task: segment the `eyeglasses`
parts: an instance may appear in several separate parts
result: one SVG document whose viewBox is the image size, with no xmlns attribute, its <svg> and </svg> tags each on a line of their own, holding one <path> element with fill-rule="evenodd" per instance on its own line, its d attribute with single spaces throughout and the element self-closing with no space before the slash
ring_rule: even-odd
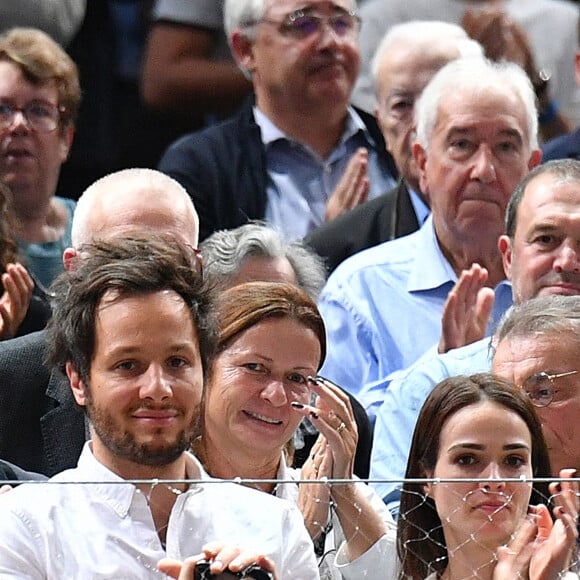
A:
<svg viewBox="0 0 580 580">
<path fill-rule="evenodd" d="M 555 392 L 554 384 L 554 380 L 560 378 L 576 374 L 577 370 L 570 371 L 556 374 L 550 374 L 543 371 L 532 375 L 523 382 L 522 386 L 529 397 L 533 405 L 537 407 L 546 407 L 553 401 Z"/>
<path fill-rule="evenodd" d="M 266 19 L 261 19 L 253 24 L 264 23 L 278 26 L 281 33 L 298 40 L 303 40 L 320 34 L 327 25 L 337 36 L 342 38 L 355 36 L 358 32 L 360 27 L 360 19 L 355 11 L 341 11 L 327 17 L 316 13 L 301 9 L 291 13 L 282 22 Z"/>
<path fill-rule="evenodd" d="M 13 125 L 17 113 L 21 113 L 26 121 L 29 127 L 41 133 L 51 133 L 59 126 L 60 114 L 65 110 L 47 102 L 32 101 L 23 107 L 17 107 L 12 104 L 4 102 L 0 102 L 0 128 L 7 128 Z"/>
</svg>

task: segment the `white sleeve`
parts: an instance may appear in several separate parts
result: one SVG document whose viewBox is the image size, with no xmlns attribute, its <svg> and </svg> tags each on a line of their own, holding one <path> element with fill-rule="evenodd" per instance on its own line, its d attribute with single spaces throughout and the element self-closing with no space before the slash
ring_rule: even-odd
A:
<svg viewBox="0 0 580 580">
<path fill-rule="evenodd" d="M 45 560 L 41 554 L 42 548 L 35 539 L 41 537 L 33 521 L 24 514 L 18 514 L 3 501 L 0 508 L 0 579 L 16 578 L 23 580 L 41 580 L 48 577 L 41 563 Z"/>
</svg>

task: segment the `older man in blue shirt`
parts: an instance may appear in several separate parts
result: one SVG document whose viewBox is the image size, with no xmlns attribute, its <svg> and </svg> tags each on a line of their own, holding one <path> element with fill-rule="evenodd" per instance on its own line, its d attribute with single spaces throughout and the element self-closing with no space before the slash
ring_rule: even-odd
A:
<svg viewBox="0 0 580 580">
<path fill-rule="evenodd" d="M 487 319 L 495 290 L 492 320 L 496 319 L 511 303 L 511 293 L 505 284 L 501 256 L 497 249 L 497 239 L 504 229 L 503 220 L 506 204 L 515 186 L 542 158 L 537 143 L 537 117 L 533 89 L 523 70 L 514 64 L 494 64 L 479 58 L 463 58 L 447 64 L 430 81 L 417 104 L 416 113 L 417 137 L 412 151 L 420 172 L 420 184 L 431 205 L 432 215 L 418 232 L 360 253 L 347 260 L 331 276 L 321 296 L 320 305 L 328 330 L 328 354 L 321 373 L 356 395 L 368 410 L 385 394 L 371 388 L 372 384 L 394 371 L 408 367 L 430 348 L 434 348 L 441 336 L 441 319 L 447 298 L 462 272 L 477 263 L 481 265 L 478 281 L 489 287 L 485 309 Z M 445 335 L 440 344 L 444 351 L 451 345 Z"/>
<path fill-rule="evenodd" d="M 580 239 L 580 160 L 559 160 L 536 167 L 516 188 L 508 206 L 506 214 L 506 234 L 500 237 L 499 248 L 502 253 L 505 271 L 513 286 L 514 301 L 519 304 L 539 295 L 560 294 L 580 294 L 580 254 L 576 248 L 576 240 Z M 378 480 L 374 485 L 387 504 L 395 510 L 398 503 L 400 481 L 404 475 L 414 427 L 421 407 L 430 392 L 437 383 L 450 376 L 487 371 L 491 369 L 492 347 L 489 337 L 453 350 L 441 355 L 425 355 L 407 371 L 395 373 L 373 386 L 384 393 L 384 402 L 377 411 L 371 466 L 371 478 Z"/>
</svg>

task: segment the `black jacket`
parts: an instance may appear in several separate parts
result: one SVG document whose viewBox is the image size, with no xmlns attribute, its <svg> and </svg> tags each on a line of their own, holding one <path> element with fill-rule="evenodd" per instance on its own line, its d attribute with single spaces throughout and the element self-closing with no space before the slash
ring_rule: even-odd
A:
<svg viewBox="0 0 580 580">
<path fill-rule="evenodd" d="M 15 464 L 24 469 L 51 476 L 65 469 L 75 467 L 85 441 L 85 425 L 83 412 L 76 406 L 67 377 L 57 369 L 50 369 L 43 362 L 46 346 L 46 333 L 41 331 L 18 338 L 0 342 L 0 457 Z"/>
<path fill-rule="evenodd" d="M 267 198 L 266 190 L 268 179 L 265 151 L 261 138 L 260 129 L 253 117 L 253 99 L 249 99 L 236 115 L 225 121 L 202 131 L 188 134 L 170 146 L 160 161 L 159 170 L 175 179 L 184 186 L 192 198 L 200 219 L 200 242 L 217 230 L 235 228 L 251 220 L 259 220 L 265 217 Z M 386 150 L 384 140 L 374 117 L 362 111 L 357 110 L 379 150 L 384 156 L 385 162 L 392 176 L 398 175 L 393 159 Z"/>
<path fill-rule="evenodd" d="M 404 181 L 400 180 L 396 188 L 347 212 L 335 219 L 321 226 L 306 236 L 305 242 L 325 260 L 330 273 L 343 261 L 354 254 L 383 242 L 392 240 L 414 232 L 420 227 L 410 197 L 408 189 Z"/>
</svg>

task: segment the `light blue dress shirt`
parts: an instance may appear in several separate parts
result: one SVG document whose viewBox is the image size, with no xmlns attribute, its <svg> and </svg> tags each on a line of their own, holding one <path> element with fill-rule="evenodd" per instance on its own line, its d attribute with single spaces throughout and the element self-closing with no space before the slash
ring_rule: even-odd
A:
<svg viewBox="0 0 580 580">
<path fill-rule="evenodd" d="M 424 200 L 416 191 L 409 187 L 408 189 L 410 198 L 419 226 L 421 226 L 425 222 L 427 218 L 430 214 L 430 209 Z"/>
<path fill-rule="evenodd" d="M 384 402 L 377 411 L 371 459 L 370 477 L 373 481 L 372 485 L 393 513 L 398 510 L 401 481 L 404 477 L 414 429 L 420 410 L 428 395 L 438 383 L 448 377 L 489 371 L 491 367 L 490 337 L 464 347 L 452 350 L 444 354 L 427 353 L 408 369 L 394 373 L 383 381 Z"/>
<path fill-rule="evenodd" d="M 300 239 L 313 229 L 325 222 L 326 204 L 343 174 L 350 159 L 359 147 L 366 147 L 369 153 L 368 174 L 370 182 L 369 200 L 393 188 L 396 184 L 383 159 L 377 151 L 377 146 L 360 117 L 353 108 L 349 108 L 345 130 L 339 142 L 327 159 L 322 159 L 313 149 L 293 139 L 281 130 L 255 106 L 254 117 L 260 129 L 262 138 L 266 151 L 266 163 L 269 178 L 267 188 L 267 201 L 265 219 L 268 223 L 284 233 L 290 239 Z"/>
<path fill-rule="evenodd" d="M 430 216 L 418 232 L 384 243 L 354 255 L 340 265 L 330 277 L 321 295 L 319 307 L 327 327 L 328 348 L 321 374 L 340 385 L 357 397 L 366 409 L 373 422 L 373 408 L 383 400 L 384 392 L 375 385 L 393 372 L 410 366 L 439 341 L 443 307 L 449 292 L 457 281 L 455 272 L 440 250 Z M 512 302 L 511 289 L 508 283 L 502 282 L 495 289 L 495 300 L 488 334 Z"/>
</svg>

